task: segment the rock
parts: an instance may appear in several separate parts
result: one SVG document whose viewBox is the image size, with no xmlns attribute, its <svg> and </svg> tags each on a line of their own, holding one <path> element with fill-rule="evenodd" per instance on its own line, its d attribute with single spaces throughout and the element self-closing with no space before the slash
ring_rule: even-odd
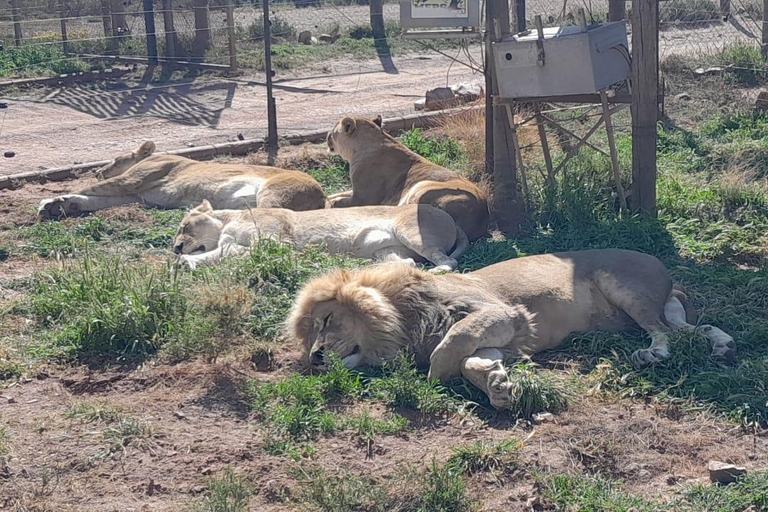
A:
<svg viewBox="0 0 768 512">
<path fill-rule="evenodd" d="M 187 146 L 191 148 L 196 146 L 195 145 L 195 144 L 190 142 L 190 143 L 187 144 Z"/>
<path fill-rule="evenodd" d="M 244 135 L 241 133 L 240 132 L 237 136 L 237 139 L 240 141 L 244 141 L 245 139 Z"/>
<path fill-rule="evenodd" d="M 340 36 L 338 34 L 332 35 L 327 34 L 323 34 L 318 37 L 319 42 L 329 43 L 333 43 L 337 41 Z"/>
<path fill-rule="evenodd" d="M 675 96 L 674 99 L 678 101 L 687 101 L 691 99 L 691 96 L 687 93 L 680 93 Z"/>
<path fill-rule="evenodd" d="M 420 98 L 414 102 L 414 109 L 418 111 L 424 110 L 426 107 L 426 98 Z"/>
<path fill-rule="evenodd" d="M 454 84 L 450 87 L 456 97 L 460 99 L 464 103 L 474 102 L 481 98 L 483 94 L 483 89 L 479 84 L 467 83 Z"/>
<path fill-rule="evenodd" d="M 536 512 L 543 510 L 543 506 L 541 500 L 539 496 L 533 496 L 528 498 L 525 506 L 527 510 L 538 511 Z"/>
<path fill-rule="evenodd" d="M 205 476 L 211 475 L 213 473 L 213 469 L 211 467 L 207 467 L 201 470 L 201 474 Z"/>
<path fill-rule="evenodd" d="M 452 107 L 458 104 L 456 97 L 451 88 L 447 87 L 439 87 L 426 92 L 425 101 L 426 110 L 439 110 Z"/>
<path fill-rule="evenodd" d="M 200 485 L 196 485 L 191 488 L 190 491 L 191 494 L 196 495 L 203 493 L 206 490 L 205 486 Z"/>
<path fill-rule="evenodd" d="M 16 156 L 16 153 L 13 151 L 7 151 L 4 153 L 4 157 L 7 158 L 12 158 Z"/>
<path fill-rule="evenodd" d="M 551 413 L 546 412 L 544 413 L 538 413 L 533 415 L 532 419 L 534 424 L 553 423 L 555 422 L 555 416 Z"/>
<path fill-rule="evenodd" d="M 0 109 L 7 109 L 8 107 L 8 103 L 4 102 L 0 102 Z"/>
<path fill-rule="evenodd" d="M 12 397 L 8 396 L 10 397 L 6 397 L 7 401 L 8 404 L 12 404 L 16 403 L 16 399 Z"/>
<path fill-rule="evenodd" d="M 310 41 L 311 43 L 311 44 L 315 45 L 318 44 L 318 40 L 317 38 L 313 36 Z"/>
<path fill-rule="evenodd" d="M 760 91 L 756 100 L 755 105 L 755 109 L 759 111 L 768 111 L 768 91 Z"/>
<path fill-rule="evenodd" d="M 300 32 L 298 38 L 298 43 L 307 45 L 311 44 L 312 35 L 311 31 L 306 30 Z"/>
<path fill-rule="evenodd" d="M 176 418 L 181 420 L 186 419 L 186 415 L 183 412 L 179 411 L 174 411 L 174 415 Z"/>
<path fill-rule="evenodd" d="M 747 473 L 746 469 L 742 467 L 738 467 L 734 465 L 717 461 L 710 461 L 707 465 L 707 469 L 709 473 L 710 480 L 715 483 L 719 483 L 726 484 L 734 482 L 739 477 Z"/>
</svg>

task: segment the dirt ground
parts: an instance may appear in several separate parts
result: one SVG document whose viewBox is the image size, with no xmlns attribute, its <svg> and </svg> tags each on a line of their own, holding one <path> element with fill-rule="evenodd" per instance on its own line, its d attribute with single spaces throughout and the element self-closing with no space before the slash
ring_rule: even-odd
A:
<svg viewBox="0 0 768 512">
<path fill-rule="evenodd" d="M 205 492 L 207 479 L 229 468 L 249 479 L 257 490 L 250 503 L 250 510 L 287 511 L 299 508 L 291 499 L 296 483 L 287 459 L 262 452 L 263 432 L 250 420 L 241 385 L 248 378 L 274 380 L 300 371 L 298 350 L 284 345 L 275 354 L 276 370 L 260 372 L 248 358 L 234 355 L 216 363 L 194 361 L 171 365 L 152 362 L 136 367 L 79 368 L 48 366 L 28 380 L 0 390 L 0 417 L 10 440 L 9 464 L 0 468 L 0 509 L 39 511 L 184 511 Z M 314 462 L 331 471 L 336 469 L 396 482 L 406 467 L 426 467 L 433 459 L 442 462 L 451 454 L 446 448 L 481 439 L 498 441 L 512 437 L 523 440 L 522 470 L 501 484 L 486 473 L 470 478 L 469 489 L 484 511 L 530 511 L 525 502 L 539 494 L 528 471 L 536 468 L 556 472 L 606 472 L 625 481 L 624 490 L 648 497 L 670 498 L 682 485 L 707 481 L 706 463 L 715 459 L 757 469 L 768 451 L 768 437 L 748 433 L 711 416 L 686 414 L 677 406 L 646 400 L 612 400 L 590 395 L 574 398 L 571 407 L 552 422 L 534 426 L 515 423 L 506 415 L 483 411 L 477 415 L 447 417 L 422 421 L 410 415 L 416 426 L 404 436 L 377 436 L 371 459 L 360 440 L 348 432 L 316 440 Z M 156 435 L 145 450 L 130 447 L 109 452 L 103 434 L 108 425 L 66 417 L 67 410 L 79 402 L 106 404 L 152 426 Z M 34 223 L 34 207 L 40 199 L 85 185 L 92 177 L 74 181 L 28 185 L 18 191 L 0 191 L 0 223 Z M 0 281 L 22 278 L 42 262 L 19 260 L 16 265 L 0 264 Z M 120 207 L 115 215 L 142 215 L 138 206 Z M 12 316 L 4 327 L 17 330 Z"/>
</svg>

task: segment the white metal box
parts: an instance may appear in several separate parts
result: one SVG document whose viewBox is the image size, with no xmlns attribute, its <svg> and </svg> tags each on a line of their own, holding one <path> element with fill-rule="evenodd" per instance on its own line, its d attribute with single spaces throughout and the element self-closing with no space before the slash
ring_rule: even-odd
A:
<svg viewBox="0 0 768 512">
<path fill-rule="evenodd" d="M 595 93 L 626 79 L 630 73 L 630 60 L 625 22 L 621 21 L 597 25 L 583 33 L 578 26 L 544 28 L 543 53 L 543 65 L 539 63 L 541 55 L 535 30 L 524 35 L 518 34 L 492 45 L 496 68 L 500 97 L 507 99 L 558 96 Z"/>
</svg>

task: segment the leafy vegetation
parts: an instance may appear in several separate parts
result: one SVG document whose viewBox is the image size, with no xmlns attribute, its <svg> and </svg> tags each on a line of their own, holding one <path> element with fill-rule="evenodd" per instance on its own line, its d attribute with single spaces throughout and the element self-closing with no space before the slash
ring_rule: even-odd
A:
<svg viewBox="0 0 768 512">
<path fill-rule="evenodd" d="M 507 472 L 517 468 L 522 444 L 518 439 L 508 439 L 497 443 L 493 443 L 480 440 L 473 443 L 455 447 L 450 450 L 454 453 L 449 457 L 446 465 L 453 470 L 468 475 L 484 472 Z"/>
<path fill-rule="evenodd" d="M 209 479 L 207 483 L 207 494 L 194 508 L 195 512 L 244 512 L 249 510 L 248 506 L 250 498 L 254 491 L 253 487 L 243 478 L 237 475 L 228 467 L 220 477 Z"/>
</svg>

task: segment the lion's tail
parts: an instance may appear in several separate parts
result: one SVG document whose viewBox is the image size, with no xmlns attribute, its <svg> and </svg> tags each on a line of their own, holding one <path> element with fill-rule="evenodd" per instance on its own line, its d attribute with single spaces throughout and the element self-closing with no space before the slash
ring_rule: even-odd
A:
<svg viewBox="0 0 768 512">
<path fill-rule="evenodd" d="M 683 306 L 686 316 L 686 322 L 692 325 L 696 325 L 698 320 L 698 316 L 696 311 L 690 302 L 684 291 L 683 287 L 674 283 L 672 292 L 670 294 L 670 298 L 677 298 Z"/>
<path fill-rule="evenodd" d="M 468 249 L 469 245 L 469 241 L 467 236 L 463 229 L 456 224 L 456 242 L 452 251 L 448 256 L 453 259 L 458 259 Z"/>
</svg>

